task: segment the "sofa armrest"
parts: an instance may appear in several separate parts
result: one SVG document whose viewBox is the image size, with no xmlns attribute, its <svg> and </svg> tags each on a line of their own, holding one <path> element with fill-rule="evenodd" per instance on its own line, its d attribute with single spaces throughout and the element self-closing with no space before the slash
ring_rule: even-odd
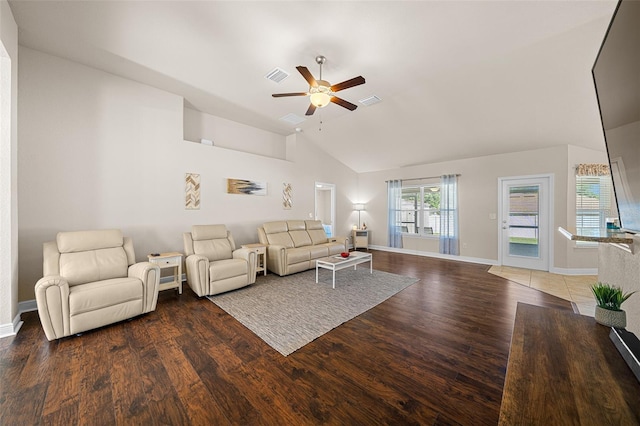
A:
<svg viewBox="0 0 640 426">
<path fill-rule="evenodd" d="M 70 335 L 69 289 L 68 281 L 60 276 L 46 276 L 37 281 L 35 285 L 35 293 L 39 316 L 46 336 L 49 341 Z"/>
<path fill-rule="evenodd" d="M 330 242 L 336 242 L 343 243 L 345 248 L 345 251 L 348 251 L 349 243 L 349 237 L 337 236 L 335 237 L 329 237 L 328 240 Z"/>
<path fill-rule="evenodd" d="M 247 261 L 249 266 L 248 273 L 248 284 L 253 284 L 256 280 L 256 274 L 257 254 L 255 250 L 244 248 L 235 250 L 232 254 L 234 259 L 243 259 Z"/>
<path fill-rule="evenodd" d="M 143 289 L 143 309 L 142 313 L 146 313 L 154 311 L 156 307 L 159 289 L 160 271 L 159 266 L 150 262 L 139 262 L 128 267 L 128 277 L 137 278 L 142 281 Z"/>
<path fill-rule="evenodd" d="M 269 270 L 281 276 L 286 275 L 287 270 L 286 257 L 287 247 L 280 245 L 269 245 L 267 248 L 267 266 Z"/>
<path fill-rule="evenodd" d="M 187 256 L 185 263 L 186 264 L 187 282 L 193 291 L 200 297 L 206 296 L 209 293 L 208 290 L 210 286 L 209 271 L 209 261 L 207 257 L 200 255 L 195 254 Z"/>
</svg>

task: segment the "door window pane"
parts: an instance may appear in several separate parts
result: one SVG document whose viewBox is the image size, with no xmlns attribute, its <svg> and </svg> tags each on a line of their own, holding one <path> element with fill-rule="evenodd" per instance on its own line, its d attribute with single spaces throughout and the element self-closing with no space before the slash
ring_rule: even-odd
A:
<svg viewBox="0 0 640 426">
<path fill-rule="evenodd" d="M 508 223 L 509 255 L 532 257 L 539 257 L 539 213 L 540 205 L 539 194 L 540 190 L 538 185 L 532 185 L 528 186 L 515 186 L 509 188 L 509 212 Z"/>
</svg>

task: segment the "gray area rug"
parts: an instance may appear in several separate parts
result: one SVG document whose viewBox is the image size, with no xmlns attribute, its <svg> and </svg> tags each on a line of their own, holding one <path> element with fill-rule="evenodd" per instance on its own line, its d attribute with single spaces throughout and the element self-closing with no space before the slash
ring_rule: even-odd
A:
<svg viewBox="0 0 640 426">
<path fill-rule="evenodd" d="M 332 289 L 331 271 L 319 270 L 319 283 L 315 284 L 315 269 L 283 277 L 272 274 L 258 277 L 256 283 L 250 286 L 223 294 L 207 297 L 214 303 L 234 317 L 284 356 L 288 355 L 336 327 L 370 309 L 419 280 L 417 279 L 375 270 L 370 275 L 368 266 L 356 269 L 344 269 L 336 273 L 336 288 Z"/>
</svg>

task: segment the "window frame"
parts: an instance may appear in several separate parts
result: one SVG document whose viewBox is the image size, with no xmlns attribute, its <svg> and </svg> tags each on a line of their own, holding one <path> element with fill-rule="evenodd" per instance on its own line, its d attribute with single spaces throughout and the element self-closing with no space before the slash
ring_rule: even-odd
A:
<svg viewBox="0 0 640 426">
<path fill-rule="evenodd" d="M 401 206 L 400 211 L 402 228 L 406 224 L 407 230 L 402 229 L 400 233 L 404 236 L 431 238 L 439 238 L 440 234 L 439 224 L 439 220 L 433 223 L 427 219 L 428 223 L 424 223 L 426 218 L 441 215 L 441 209 L 439 205 L 436 209 L 425 202 L 425 195 L 426 191 L 432 192 L 441 192 L 441 184 L 435 183 L 407 185 L 402 185 Z M 405 208 L 405 194 L 408 194 L 411 189 L 416 195 L 414 202 L 414 208 Z M 411 221 L 404 216 L 413 212 L 413 220 Z M 417 228 L 418 232 L 410 232 L 409 227 Z M 427 232 L 428 228 L 432 232 Z M 431 188 L 437 188 L 435 191 Z"/>
<path fill-rule="evenodd" d="M 576 234 L 585 235 L 585 229 L 597 229 L 594 235 L 599 235 L 601 230 L 606 228 L 606 221 L 611 215 L 613 211 L 613 202 L 615 198 L 611 175 L 594 176 L 584 175 L 576 175 L 575 186 L 575 224 Z M 598 204 L 598 208 L 585 207 L 580 194 L 584 192 L 579 187 L 583 185 L 597 185 Z M 593 248 L 598 246 L 598 242 L 576 241 L 575 247 L 586 248 Z M 584 226 L 586 216 L 597 216 L 598 226 Z"/>
</svg>

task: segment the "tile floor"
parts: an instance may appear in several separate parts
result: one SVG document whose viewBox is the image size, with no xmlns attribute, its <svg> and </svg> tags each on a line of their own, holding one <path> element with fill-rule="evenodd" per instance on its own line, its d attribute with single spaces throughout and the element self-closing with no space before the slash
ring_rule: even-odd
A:
<svg viewBox="0 0 640 426">
<path fill-rule="evenodd" d="M 560 275 L 547 272 L 502 266 L 492 266 L 488 272 L 507 279 L 513 282 L 533 288 L 569 301 L 574 302 L 580 314 L 590 316 L 594 316 L 596 301 L 589 287 L 597 281 L 597 275 Z"/>
</svg>

